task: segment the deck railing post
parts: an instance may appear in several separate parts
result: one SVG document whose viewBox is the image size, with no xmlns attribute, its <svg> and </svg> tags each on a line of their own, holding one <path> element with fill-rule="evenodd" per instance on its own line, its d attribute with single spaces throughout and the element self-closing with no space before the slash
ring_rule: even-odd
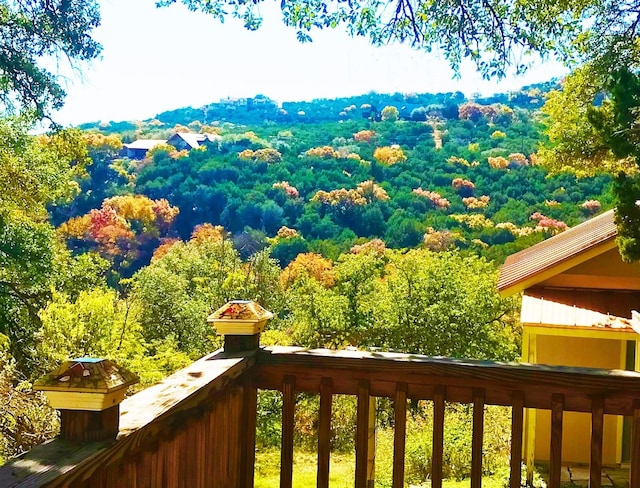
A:
<svg viewBox="0 0 640 488">
<path fill-rule="evenodd" d="M 230 335 L 228 334 L 224 336 L 224 351 L 230 353 L 235 353 L 251 351 L 259 349 L 260 337 L 260 333 L 252 335 Z"/>
</svg>

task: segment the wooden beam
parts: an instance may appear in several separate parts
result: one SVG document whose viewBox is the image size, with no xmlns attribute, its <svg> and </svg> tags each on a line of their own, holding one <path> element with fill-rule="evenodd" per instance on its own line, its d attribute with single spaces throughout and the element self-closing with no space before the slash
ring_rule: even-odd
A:
<svg viewBox="0 0 640 488">
<path fill-rule="evenodd" d="M 526 478 L 528 485 L 532 487 L 535 470 L 535 443 L 536 421 L 536 409 L 526 409 L 525 414 L 525 420 L 524 455 L 526 467 Z M 532 327 L 523 326 L 523 360 L 528 363 L 533 364 L 537 364 L 537 337 L 535 333 L 536 329 Z"/>
<path fill-rule="evenodd" d="M 523 442 L 523 417 L 524 393 L 521 391 L 517 391 L 512 394 L 512 416 L 511 439 L 510 474 L 510 488 L 520 488 L 521 484 L 521 469 Z"/>
<path fill-rule="evenodd" d="M 294 417 L 295 415 L 295 384 L 296 380 L 295 376 L 285 376 L 282 387 L 283 395 L 282 420 L 281 466 L 280 488 L 292 488 L 293 464 Z"/>
<path fill-rule="evenodd" d="M 406 436 L 407 393 L 407 383 L 398 383 L 396 386 L 396 393 L 394 401 L 394 445 L 393 468 L 393 488 L 404 488 L 404 470 L 405 458 Z"/>
<path fill-rule="evenodd" d="M 331 429 L 332 395 L 332 378 L 322 378 L 320 385 L 320 404 L 318 426 L 318 452 L 317 475 L 317 488 L 328 488 L 329 484 Z"/>
<path fill-rule="evenodd" d="M 598 275 L 594 274 L 571 274 L 565 273 L 553 277 L 544 281 L 543 285 L 549 287 L 572 288 L 577 288 L 589 290 L 597 289 L 620 290 L 640 290 L 640 278 L 633 276 Z"/>
</svg>

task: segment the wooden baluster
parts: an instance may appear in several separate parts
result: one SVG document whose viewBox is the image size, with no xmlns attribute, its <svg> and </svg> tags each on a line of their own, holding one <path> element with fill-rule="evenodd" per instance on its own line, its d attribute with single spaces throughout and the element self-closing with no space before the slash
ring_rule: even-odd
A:
<svg viewBox="0 0 640 488">
<path fill-rule="evenodd" d="M 280 488 L 292 488 L 293 456 L 294 420 L 295 406 L 295 376 L 286 375 L 283 381 L 283 396 L 282 419 L 281 465 Z"/>
<path fill-rule="evenodd" d="M 629 488 L 640 488 L 640 400 L 634 400 L 633 405 L 633 413 L 631 453 L 631 458 L 630 477 Z"/>
<path fill-rule="evenodd" d="M 358 383 L 357 425 L 356 445 L 355 488 L 367 488 L 367 481 L 368 449 L 369 443 L 368 439 L 370 398 L 369 382 L 361 379 Z"/>
<path fill-rule="evenodd" d="M 394 435 L 393 477 L 393 488 L 404 488 L 404 482 L 405 445 L 406 435 L 406 422 L 407 400 L 407 383 L 398 383 L 396 386 L 396 391 L 394 403 L 394 422 L 395 426 Z"/>
<path fill-rule="evenodd" d="M 249 487 L 253 487 L 254 483 L 255 455 L 255 451 L 257 420 L 257 390 L 250 377 L 245 383 L 243 387 L 243 398 L 242 402 L 243 414 L 243 425 L 241 426 L 242 446 L 240 466 L 241 466 L 240 478 L 243 485 Z"/>
<path fill-rule="evenodd" d="M 590 475 L 589 488 L 600 488 L 601 484 L 602 466 L 602 454 L 603 432 L 604 398 L 600 397 L 596 397 L 592 399 L 592 418 L 591 441 L 590 468 Z"/>
<path fill-rule="evenodd" d="M 510 488 L 520 488 L 521 484 L 521 468 L 523 440 L 523 417 L 524 395 L 523 391 L 517 391 L 512 393 L 512 418 L 511 441 L 510 477 Z"/>
<path fill-rule="evenodd" d="M 318 453 L 317 476 L 317 484 L 318 488 L 328 488 L 329 484 L 330 451 L 331 431 L 332 393 L 333 383 L 331 378 L 322 378 L 320 385 L 320 404 L 318 428 Z"/>
<path fill-rule="evenodd" d="M 484 401 L 485 393 L 484 389 L 473 389 L 473 422 L 472 447 L 471 483 L 470 483 L 471 488 L 481 488 L 482 480 L 482 454 L 483 442 L 484 420 Z"/>
<path fill-rule="evenodd" d="M 369 412 L 368 435 L 367 477 L 367 488 L 374 488 L 375 484 L 375 467 L 376 445 L 376 421 L 377 401 L 376 397 L 370 396 L 369 401 Z"/>
<path fill-rule="evenodd" d="M 434 408 L 433 433 L 432 462 L 431 481 L 432 488 L 442 488 L 442 475 L 443 453 L 444 431 L 444 404 L 446 392 L 446 388 L 440 385 L 435 387 L 434 393 L 433 404 Z"/>
<path fill-rule="evenodd" d="M 562 438 L 563 420 L 564 398 L 564 394 L 553 394 L 551 400 L 551 431 L 550 454 L 550 477 L 549 488 L 560 488 L 561 480 L 562 458 Z"/>
</svg>

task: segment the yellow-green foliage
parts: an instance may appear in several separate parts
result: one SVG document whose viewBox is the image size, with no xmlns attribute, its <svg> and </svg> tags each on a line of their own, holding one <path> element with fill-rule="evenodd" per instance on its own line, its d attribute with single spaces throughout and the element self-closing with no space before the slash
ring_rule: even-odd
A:
<svg viewBox="0 0 640 488">
<path fill-rule="evenodd" d="M 47 402 L 42 395 L 31 390 L 31 385 L 22 378 L 8 350 L 9 342 L 6 336 L 0 333 L 0 397 L 3 401 L 0 401 L 0 464 L 9 458 L 23 453 L 57 434 L 59 424 L 56 412 L 48 406 Z"/>
<path fill-rule="evenodd" d="M 173 336 L 168 335 L 163 339 L 148 343 L 144 340 L 139 319 L 140 310 L 138 302 L 119 298 L 114 290 L 97 288 L 91 291 L 82 291 L 74 301 L 62 294 L 55 294 L 52 302 L 40 314 L 42 327 L 38 334 L 37 348 L 38 371 L 42 374 L 53 369 L 66 360 L 77 357 L 100 357 L 112 359 L 139 374 L 141 380 L 138 388 L 150 386 L 172 372 L 192 362 L 188 355 L 178 350 Z"/>
</svg>

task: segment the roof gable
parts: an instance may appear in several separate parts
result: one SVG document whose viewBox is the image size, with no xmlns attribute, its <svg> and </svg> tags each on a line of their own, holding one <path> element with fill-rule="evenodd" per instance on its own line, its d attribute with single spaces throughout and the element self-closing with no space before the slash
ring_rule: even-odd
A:
<svg viewBox="0 0 640 488">
<path fill-rule="evenodd" d="M 614 219 L 614 211 L 610 210 L 564 232 L 508 257 L 501 269 L 497 287 L 502 296 L 512 295 L 603 253 L 615 248 L 615 239 L 617 231 Z"/>
<path fill-rule="evenodd" d="M 191 149 L 199 147 L 200 143 L 208 139 L 204 134 L 188 133 L 182 132 L 178 132 L 169 139 L 169 143 L 177 138 L 182 139 Z"/>
</svg>

